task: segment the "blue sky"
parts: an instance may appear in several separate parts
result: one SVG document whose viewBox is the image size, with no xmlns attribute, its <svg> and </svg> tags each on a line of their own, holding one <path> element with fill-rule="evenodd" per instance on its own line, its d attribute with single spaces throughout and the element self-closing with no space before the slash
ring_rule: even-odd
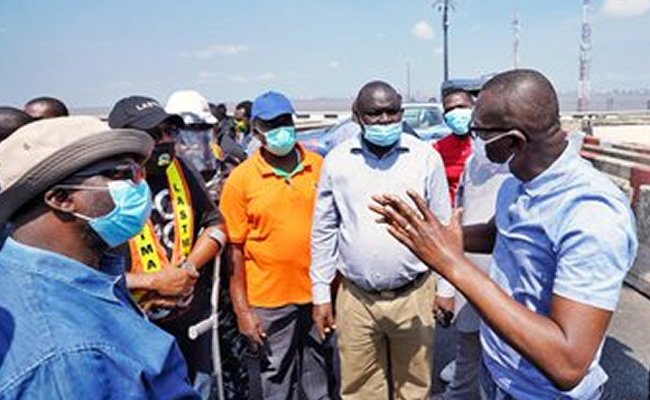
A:
<svg viewBox="0 0 650 400">
<path fill-rule="evenodd" d="M 437 95 L 442 74 L 442 36 L 439 13 L 432 6 L 435 0 L 210 0 L 116 0 L 104 1 L 40 0 L 0 0 L 0 103 L 20 105 L 33 96 L 47 94 L 60 97 L 72 106 L 109 106 L 118 98 L 133 94 L 146 94 L 164 101 L 176 89 L 197 89 L 212 101 L 239 101 L 271 88 L 284 91 L 294 98 L 352 97 L 367 80 L 382 78 L 406 91 L 406 62 L 410 63 L 412 92 L 424 98 Z M 520 66 L 539 69 L 548 75 L 560 91 L 574 91 L 577 85 L 582 0 L 455 0 L 455 10 L 450 13 L 450 76 L 467 77 L 512 68 L 513 11 L 517 8 L 521 23 Z M 592 89 L 599 90 L 650 88 L 650 0 L 593 0 L 591 18 L 593 26 Z"/>
</svg>

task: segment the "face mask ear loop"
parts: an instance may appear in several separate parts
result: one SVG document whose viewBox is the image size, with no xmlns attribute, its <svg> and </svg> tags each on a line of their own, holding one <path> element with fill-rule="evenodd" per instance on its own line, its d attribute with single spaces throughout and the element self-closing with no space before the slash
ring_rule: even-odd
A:
<svg viewBox="0 0 650 400">
<path fill-rule="evenodd" d="M 91 220 L 91 218 L 82 214 L 73 211 L 69 211 L 71 212 L 67 212 L 77 218 L 81 219 L 85 221 L 90 222 Z"/>
<path fill-rule="evenodd" d="M 514 129 L 508 132 L 509 133 L 520 138 L 521 139 L 525 142 L 528 142 L 529 140 L 527 136 L 521 131 L 517 129 Z"/>
</svg>

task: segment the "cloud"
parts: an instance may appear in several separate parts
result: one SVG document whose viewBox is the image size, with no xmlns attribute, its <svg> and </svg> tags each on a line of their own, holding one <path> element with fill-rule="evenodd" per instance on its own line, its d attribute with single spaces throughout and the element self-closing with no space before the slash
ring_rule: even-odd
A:
<svg viewBox="0 0 650 400">
<path fill-rule="evenodd" d="M 234 56 L 249 51 L 249 47 L 245 45 L 229 44 L 214 44 L 197 50 L 186 52 L 182 52 L 179 54 L 183 57 L 187 57 L 201 59 L 203 60 L 212 58 L 216 56 Z"/>
<path fill-rule="evenodd" d="M 339 67 L 340 65 L 341 64 L 337 61 L 331 61 L 327 63 L 327 68 L 334 69 Z"/>
<path fill-rule="evenodd" d="M 650 0 L 605 0 L 602 10 L 607 15 L 618 17 L 629 17 L 638 16 L 643 14 L 650 10 Z"/>
<path fill-rule="evenodd" d="M 229 78 L 232 82 L 240 83 L 263 82 L 267 82 L 276 79 L 276 74 L 272 72 L 267 72 L 260 74 L 251 76 L 238 74 L 234 75 Z"/>
<path fill-rule="evenodd" d="M 419 21 L 412 27 L 412 33 L 416 38 L 424 40 L 432 40 L 434 37 L 434 33 L 433 29 L 430 24 L 424 21 Z"/>
</svg>

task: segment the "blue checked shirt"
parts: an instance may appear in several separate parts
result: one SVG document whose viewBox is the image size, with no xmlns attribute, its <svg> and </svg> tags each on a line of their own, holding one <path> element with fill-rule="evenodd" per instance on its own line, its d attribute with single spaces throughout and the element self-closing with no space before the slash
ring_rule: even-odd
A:
<svg viewBox="0 0 650 400">
<path fill-rule="evenodd" d="M 545 172 L 528 182 L 522 182 L 513 177 L 505 181 L 498 194 L 496 217 L 497 236 L 491 268 L 491 277 L 512 297 L 532 311 L 544 315 L 549 315 L 552 296 L 556 295 L 600 309 L 613 311 L 616 307 L 624 277 L 634 261 L 637 248 L 634 218 L 627 198 L 606 176 L 597 171 L 568 145 L 563 154 Z M 599 364 L 602 344 L 582 381 L 571 392 L 560 392 L 540 371 L 513 349 L 486 325 L 481 324 L 481 333 L 484 361 L 496 384 L 513 397 L 521 400 L 534 399 L 587 399 L 606 381 L 607 376 Z"/>
<path fill-rule="evenodd" d="M 405 190 L 412 189 L 423 197 L 435 215 L 443 221 L 449 221 L 451 211 L 445 174 L 441 157 L 430 145 L 408 134 L 402 134 L 399 142 L 380 159 L 368 150 L 358 134 L 335 147 L 325 158 L 320 177 L 312 227 L 312 255 L 311 274 L 314 304 L 330 303 L 330 285 L 337 268 L 346 279 L 367 290 L 384 290 L 396 288 L 410 282 L 420 273 L 429 270 L 410 251 L 387 232 L 385 225 L 376 223 L 378 216 L 367 207 L 373 203 L 371 196 L 377 194 L 394 193 L 408 200 Z"/>
<path fill-rule="evenodd" d="M 61 255 L 21 244 L 8 237 L 0 252 L 0 377 L 0 399 L 199 399 L 188 382 L 185 363 L 173 338 L 146 320 L 129 300 L 123 280 L 121 258 L 107 255 L 100 271 Z"/>
</svg>

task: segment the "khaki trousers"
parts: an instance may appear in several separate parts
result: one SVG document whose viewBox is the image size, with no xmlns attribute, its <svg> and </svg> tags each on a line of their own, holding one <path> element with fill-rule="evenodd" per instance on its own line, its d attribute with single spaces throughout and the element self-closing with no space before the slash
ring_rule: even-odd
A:
<svg viewBox="0 0 650 400">
<path fill-rule="evenodd" d="M 435 294 L 435 280 L 432 274 L 422 279 L 413 287 L 392 298 L 368 292 L 345 280 L 341 286 L 336 299 L 338 344 L 341 361 L 341 389 L 343 400 L 379 400 L 388 399 L 388 379 L 392 382 L 394 399 L 414 400 L 430 398 L 432 365 L 435 322 L 430 308 Z"/>
</svg>

